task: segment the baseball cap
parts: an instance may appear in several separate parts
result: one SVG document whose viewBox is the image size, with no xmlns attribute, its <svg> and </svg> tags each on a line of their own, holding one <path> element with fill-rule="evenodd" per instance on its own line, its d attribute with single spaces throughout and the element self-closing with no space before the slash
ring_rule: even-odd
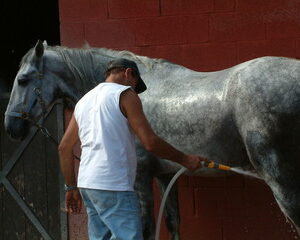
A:
<svg viewBox="0 0 300 240">
<path fill-rule="evenodd" d="M 138 68 L 135 62 L 124 58 L 118 58 L 120 59 L 116 59 L 110 62 L 109 63 L 106 69 L 106 73 L 107 72 L 115 68 L 129 68 L 133 69 L 137 76 L 138 80 L 135 90 L 137 94 L 144 92 L 147 88 L 145 84 L 140 75 L 139 69 Z"/>
</svg>

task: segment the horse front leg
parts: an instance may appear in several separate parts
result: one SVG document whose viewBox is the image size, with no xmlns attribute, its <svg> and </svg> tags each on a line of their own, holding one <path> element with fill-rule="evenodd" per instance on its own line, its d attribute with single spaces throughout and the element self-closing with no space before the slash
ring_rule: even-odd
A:
<svg viewBox="0 0 300 240">
<path fill-rule="evenodd" d="M 138 174 L 137 179 L 136 177 L 135 189 L 138 194 L 140 201 L 142 219 L 143 233 L 144 240 L 154 240 L 155 226 L 155 221 L 153 211 L 154 213 L 154 205 L 152 187 L 152 176 L 147 175 L 143 174 L 143 175 Z"/>
<path fill-rule="evenodd" d="M 180 240 L 180 233 L 179 229 L 180 223 L 180 215 L 179 211 L 178 194 L 178 189 L 177 182 L 175 182 L 169 193 L 169 195 L 166 201 L 165 210 L 165 220 L 167 228 L 171 234 L 171 240 Z M 161 175 L 157 176 L 157 183 L 159 187 L 162 197 L 168 185 L 175 174 L 167 174 L 165 175 Z"/>
<path fill-rule="evenodd" d="M 154 173 L 156 166 L 156 158 L 152 154 L 148 152 L 139 144 L 137 146 L 137 155 L 138 159 L 137 164 L 137 174 L 135 184 L 135 190 L 139 197 L 140 201 L 142 218 L 143 234 L 144 240 L 154 240 L 155 236 L 155 225 L 154 210 L 153 187 L 153 183 Z"/>
</svg>

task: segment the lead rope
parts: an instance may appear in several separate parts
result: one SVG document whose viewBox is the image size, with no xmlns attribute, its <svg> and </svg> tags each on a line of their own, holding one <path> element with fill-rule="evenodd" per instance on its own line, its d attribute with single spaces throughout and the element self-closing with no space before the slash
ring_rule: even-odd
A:
<svg viewBox="0 0 300 240">
<path fill-rule="evenodd" d="M 50 134 L 46 127 L 45 127 L 41 125 L 36 122 L 32 121 L 32 122 L 41 132 L 46 138 L 48 138 L 53 141 L 56 144 L 57 148 L 59 145 L 58 141 Z M 75 158 L 76 159 L 80 161 L 80 157 L 79 157 L 75 154 L 73 152 L 73 154 Z"/>
<path fill-rule="evenodd" d="M 30 122 L 40 130 L 43 135 L 47 138 L 51 140 L 57 147 L 59 146 L 59 142 L 52 136 L 48 130 L 44 125 L 44 121 L 48 111 L 47 111 L 44 100 L 43 100 L 40 89 L 39 88 L 35 88 L 34 91 L 36 93 L 37 97 L 37 99 L 42 108 L 42 116 L 41 123 L 38 122 L 31 118 L 30 117 L 28 113 L 25 117 L 25 114 L 24 117 L 19 117 L 22 119 L 26 120 Z M 76 159 L 80 161 L 80 157 L 79 157 L 73 153 L 73 154 L 75 158 Z"/>
</svg>

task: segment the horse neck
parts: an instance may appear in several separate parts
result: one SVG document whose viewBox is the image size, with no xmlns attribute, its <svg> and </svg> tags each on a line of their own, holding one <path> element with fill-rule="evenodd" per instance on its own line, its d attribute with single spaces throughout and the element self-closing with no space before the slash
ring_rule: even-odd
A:
<svg viewBox="0 0 300 240">
<path fill-rule="evenodd" d="M 60 54 L 57 54 L 60 58 L 63 64 L 61 70 L 61 74 L 62 82 L 61 87 L 62 94 L 66 97 L 71 99 L 75 103 L 87 92 L 104 80 L 103 71 L 100 64 L 95 64 L 100 61 L 100 57 L 92 54 L 86 54 L 81 50 L 74 50 L 73 48 L 72 53 L 61 51 Z"/>
<path fill-rule="evenodd" d="M 86 79 L 80 79 L 80 74 L 85 74 L 80 71 L 80 66 L 74 66 L 71 72 L 68 66 L 69 72 L 65 73 L 69 76 L 66 77 L 67 81 L 67 86 L 71 86 L 67 91 L 73 90 L 69 93 L 74 101 L 78 101 L 84 94 L 100 83 L 104 81 L 104 75 L 105 69 L 108 63 L 112 60 L 119 58 L 126 58 L 136 62 L 143 78 L 146 83 L 146 85 L 153 81 L 162 82 L 162 80 L 166 78 L 174 69 L 182 68 L 184 67 L 174 64 L 173 64 L 164 60 L 148 58 L 148 57 L 139 56 L 127 51 L 118 51 L 107 49 L 99 49 L 94 49 L 84 50 L 85 51 L 89 51 L 89 54 L 87 55 L 88 59 L 87 60 L 91 62 L 91 66 L 87 68 L 89 72 L 85 78 Z M 78 77 L 74 77 L 74 68 L 77 73 Z M 83 50 L 78 50 L 79 52 Z M 75 62 L 78 64 L 78 61 Z"/>
<path fill-rule="evenodd" d="M 137 65 L 140 72 L 144 80 L 149 79 L 151 79 L 153 75 L 154 77 L 158 75 L 156 71 L 157 66 L 159 66 L 160 62 L 166 62 L 163 60 L 157 59 L 153 59 L 148 57 L 142 56 L 140 56 L 128 51 L 116 51 L 108 49 L 107 50 L 106 48 L 105 53 L 107 56 L 106 61 L 107 59 L 107 63 L 112 60 L 118 58 L 125 58 L 134 61 Z"/>
</svg>

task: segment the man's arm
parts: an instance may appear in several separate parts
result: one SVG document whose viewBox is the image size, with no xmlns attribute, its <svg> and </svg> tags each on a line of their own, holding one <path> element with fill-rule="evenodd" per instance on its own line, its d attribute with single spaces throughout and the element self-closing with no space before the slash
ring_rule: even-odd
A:
<svg viewBox="0 0 300 240">
<path fill-rule="evenodd" d="M 131 90 L 127 90 L 122 93 L 120 102 L 121 108 L 125 115 L 126 115 L 130 125 L 136 135 L 147 150 L 162 158 L 170 160 L 178 163 L 186 167 L 191 170 L 194 170 L 201 167 L 201 161 L 206 161 L 206 159 L 195 155 L 187 155 L 182 152 L 178 150 L 158 136 L 155 133 L 152 129 L 143 111 L 142 104 L 137 94 Z"/>
<path fill-rule="evenodd" d="M 68 186 L 76 186 L 76 181 L 74 168 L 73 147 L 79 139 L 78 134 L 78 126 L 76 121 L 74 115 L 73 115 L 70 121 L 67 129 L 58 147 L 59 153 L 61 170 L 64 176 L 65 182 Z M 80 194 L 77 188 L 75 188 L 66 192 L 65 201 L 66 208 L 68 212 L 73 213 L 79 213 L 81 210 L 82 202 Z"/>
<path fill-rule="evenodd" d="M 76 121 L 74 115 L 73 115 L 70 121 L 67 129 L 58 147 L 59 153 L 60 162 L 61 170 L 65 179 L 65 183 L 69 186 L 74 186 L 76 185 L 76 181 L 74 169 L 74 164 L 73 147 L 79 139 L 78 134 L 78 126 Z"/>
</svg>

